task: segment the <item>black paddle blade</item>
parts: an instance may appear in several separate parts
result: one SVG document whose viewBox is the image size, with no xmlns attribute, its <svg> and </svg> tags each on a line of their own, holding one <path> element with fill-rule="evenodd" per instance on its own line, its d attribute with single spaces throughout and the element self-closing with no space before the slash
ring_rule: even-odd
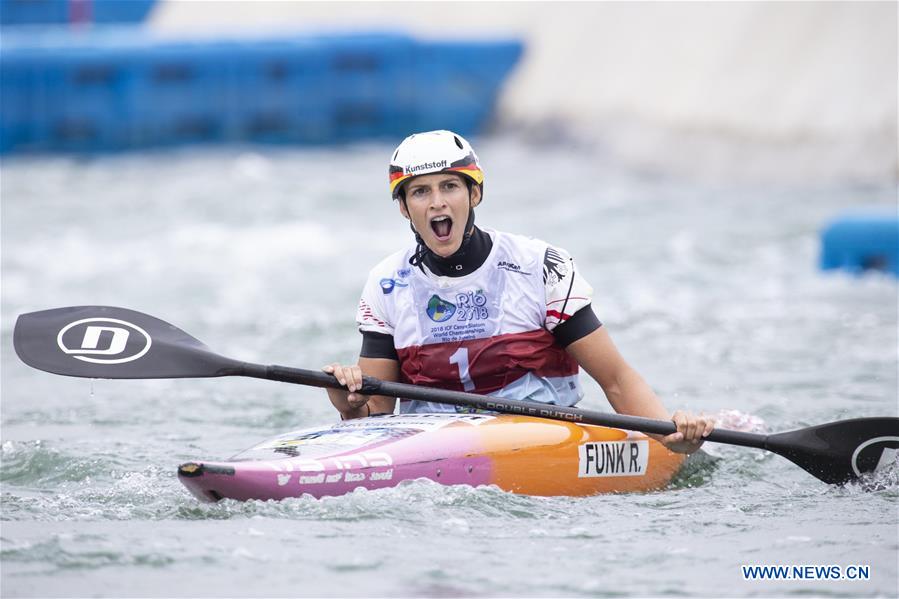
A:
<svg viewBox="0 0 899 599">
<path fill-rule="evenodd" d="M 170 324 L 151 316 L 133 310 L 102 306 L 81 306 L 54 309 L 23 314 L 18 317 L 14 332 L 14 348 L 21 360 L 34 368 L 61 375 L 92 378 L 127 379 L 205 377 L 225 376 L 234 373 L 241 363 L 216 355 L 198 340 Z"/>
<path fill-rule="evenodd" d="M 862 474 L 875 471 L 895 463 L 899 454 L 899 418 L 885 417 L 845 420 L 772 435 L 767 438 L 766 448 L 790 460 L 824 482 L 835 484 L 840 484 L 859 478 Z"/>
</svg>

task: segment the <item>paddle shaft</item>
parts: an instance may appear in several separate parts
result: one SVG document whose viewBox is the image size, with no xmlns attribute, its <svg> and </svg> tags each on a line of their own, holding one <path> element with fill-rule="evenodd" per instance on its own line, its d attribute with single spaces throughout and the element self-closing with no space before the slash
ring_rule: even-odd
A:
<svg viewBox="0 0 899 599">
<path fill-rule="evenodd" d="M 357 392 L 366 395 L 379 395 L 469 407 L 482 410 L 531 416 L 576 423 L 598 425 L 662 435 L 668 435 L 677 431 L 673 422 L 635 416 L 608 413 L 526 401 L 512 400 L 470 393 L 430 388 L 395 382 L 385 381 L 369 376 L 363 376 L 363 388 Z M 275 365 L 267 366 L 243 362 L 238 368 L 222 375 L 235 375 L 326 388 L 345 389 L 333 375 L 323 372 Z M 763 449 L 767 449 L 768 435 L 716 429 L 704 440 L 715 442 Z"/>
<path fill-rule="evenodd" d="M 26 364 L 48 372 L 69 376 L 122 379 L 218 377 L 240 376 L 337 389 L 344 388 L 333 375 L 318 371 L 254 364 L 220 356 L 189 334 L 155 317 L 132 310 L 107 306 L 78 306 L 53 309 L 19 315 L 13 335 L 16 353 Z M 767 450 L 781 455 L 823 481 L 838 484 L 857 478 L 864 472 L 871 472 L 893 459 L 899 448 L 899 417 L 875 417 L 850 419 L 767 435 L 715 429 L 705 440 Z M 669 421 L 606 413 L 411 385 L 363 377 L 362 394 L 379 395 L 461 406 L 488 411 L 532 416 L 577 423 L 598 425 L 661 435 L 675 433 L 675 425 Z M 104 334 L 107 346 L 98 347 Z"/>
</svg>

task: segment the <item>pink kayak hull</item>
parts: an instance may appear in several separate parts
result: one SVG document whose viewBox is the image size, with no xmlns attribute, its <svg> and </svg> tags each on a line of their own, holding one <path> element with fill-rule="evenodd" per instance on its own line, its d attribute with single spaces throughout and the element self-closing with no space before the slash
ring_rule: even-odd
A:
<svg viewBox="0 0 899 599">
<path fill-rule="evenodd" d="M 329 426 L 299 430 L 270 439 L 224 462 L 189 462 L 178 467 L 179 480 L 200 500 L 278 500 L 306 495 L 317 497 L 344 495 L 358 488 L 373 490 L 395 486 L 406 480 L 427 479 L 446 485 L 494 485 L 511 492 L 534 495 L 589 495 L 612 492 L 648 491 L 666 486 L 684 460 L 645 435 L 610 428 L 507 415 L 428 414 L 424 415 L 388 415 L 335 423 Z"/>
</svg>

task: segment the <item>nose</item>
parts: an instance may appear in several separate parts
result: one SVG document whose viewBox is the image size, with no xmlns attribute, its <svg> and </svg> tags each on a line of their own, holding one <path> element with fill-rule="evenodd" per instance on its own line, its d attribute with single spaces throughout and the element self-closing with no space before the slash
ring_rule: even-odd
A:
<svg viewBox="0 0 899 599">
<path fill-rule="evenodd" d="M 445 206 L 446 202 L 443 190 L 442 191 L 438 185 L 430 194 L 431 204 L 431 208 L 441 208 Z"/>
</svg>

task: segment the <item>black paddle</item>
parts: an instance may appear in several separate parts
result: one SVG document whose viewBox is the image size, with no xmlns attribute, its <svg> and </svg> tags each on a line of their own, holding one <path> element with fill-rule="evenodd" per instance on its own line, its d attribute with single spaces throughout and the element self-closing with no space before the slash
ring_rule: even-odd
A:
<svg viewBox="0 0 899 599">
<path fill-rule="evenodd" d="M 320 371 L 248 363 L 217 355 L 201 342 L 176 327 L 149 315 L 122 308 L 82 305 L 19 315 L 14 332 L 15 350 L 24 363 L 55 374 L 92 378 L 129 379 L 243 376 L 321 387 L 342 388 L 334 376 Z M 707 441 L 764 449 L 782 455 L 826 483 L 844 483 L 895 459 L 899 448 L 899 417 L 875 417 L 840 421 L 777 434 L 767 435 L 716 429 L 707 437 Z M 676 431 L 673 422 L 528 402 L 415 386 L 364 377 L 361 394 L 382 395 L 463 406 L 497 412 L 517 414 L 666 435 Z"/>
</svg>

